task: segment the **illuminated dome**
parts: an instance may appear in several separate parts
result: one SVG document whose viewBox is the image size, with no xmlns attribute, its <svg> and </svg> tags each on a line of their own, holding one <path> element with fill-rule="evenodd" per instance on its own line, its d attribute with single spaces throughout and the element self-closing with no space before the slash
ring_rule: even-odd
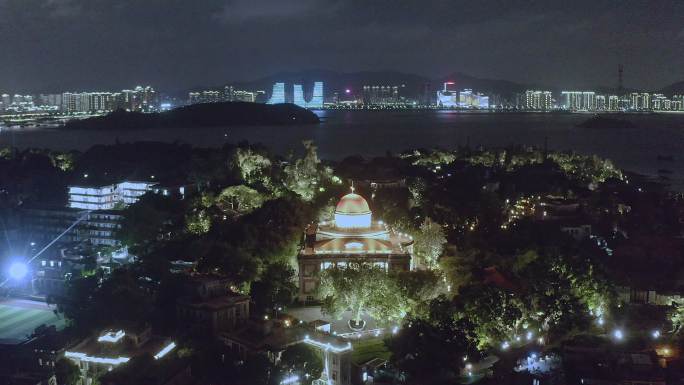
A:
<svg viewBox="0 0 684 385">
<path fill-rule="evenodd" d="M 352 193 L 346 195 L 341 198 L 336 207 L 335 214 L 335 226 L 339 228 L 371 228 L 371 212 L 368 203 L 361 195 L 355 194 L 352 189 Z"/>
</svg>

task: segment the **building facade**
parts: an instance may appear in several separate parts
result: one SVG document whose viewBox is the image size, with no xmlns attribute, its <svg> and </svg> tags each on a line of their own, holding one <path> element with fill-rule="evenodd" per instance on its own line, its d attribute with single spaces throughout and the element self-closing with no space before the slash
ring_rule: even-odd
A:
<svg viewBox="0 0 684 385">
<path fill-rule="evenodd" d="M 400 91 L 400 86 L 370 85 L 363 85 L 363 105 L 376 105 L 380 106 L 385 105 L 394 105 L 399 104 L 400 100 L 399 89 Z"/>
<path fill-rule="evenodd" d="M 116 240 L 115 233 L 120 227 L 120 223 L 123 218 L 120 211 L 110 210 L 86 211 L 74 208 L 64 208 L 60 207 L 50 208 L 24 208 L 22 217 L 24 232 L 31 235 L 31 241 L 41 244 L 46 244 L 57 238 L 63 233 L 58 241 L 64 243 L 72 242 L 77 243 L 88 242 L 94 245 L 120 246 L 120 242 Z"/>
<path fill-rule="evenodd" d="M 246 322 L 249 318 L 249 309 L 250 297 L 234 293 L 229 290 L 230 281 L 223 279 L 201 276 L 193 278 L 186 289 L 187 294 L 177 300 L 177 314 L 180 323 L 197 332 L 215 335 L 232 330 Z"/>
<path fill-rule="evenodd" d="M 111 210 L 132 204 L 138 201 L 142 196 L 148 192 L 159 193 L 163 195 L 169 195 L 171 191 L 178 192 L 182 198 L 185 193 L 185 187 L 169 188 L 163 187 L 155 182 L 143 181 L 122 181 L 122 182 L 106 185 L 96 186 L 74 185 L 68 186 L 69 207 L 86 210 Z"/>
<path fill-rule="evenodd" d="M 552 93 L 549 91 L 531 90 L 527 90 L 525 94 L 524 108 L 530 110 L 550 110 L 553 108 L 552 99 Z"/>
<path fill-rule="evenodd" d="M 315 300 L 315 292 L 319 283 L 318 274 L 325 269 L 333 267 L 343 268 L 355 263 L 368 263 L 382 268 L 388 271 L 406 271 L 411 269 L 412 265 L 413 239 L 409 236 L 391 231 L 382 221 L 373 221 L 372 214 L 367 202 L 363 197 L 353 192 L 342 197 L 336 207 L 333 221 L 320 223 L 312 223 L 305 229 L 305 244 L 298 254 L 299 276 L 299 298 L 302 302 Z"/>
<path fill-rule="evenodd" d="M 279 104 L 284 103 L 286 102 L 285 97 L 285 83 L 281 82 L 278 82 L 273 85 L 272 93 L 270 98 L 267 102 L 267 104 Z"/>
</svg>

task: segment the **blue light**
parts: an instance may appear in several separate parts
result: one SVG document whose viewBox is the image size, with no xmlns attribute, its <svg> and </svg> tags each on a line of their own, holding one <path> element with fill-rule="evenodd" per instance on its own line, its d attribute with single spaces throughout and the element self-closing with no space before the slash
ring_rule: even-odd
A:
<svg viewBox="0 0 684 385">
<path fill-rule="evenodd" d="M 278 82 L 273 85 L 273 87 L 272 94 L 270 99 L 268 100 L 267 104 L 278 104 L 285 103 L 285 84 L 282 82 Z"/>
<path fill-rule="evenodd" d="M 21 262 L 13 262 L 10 266 L 9 270 L 9 274 L 12 279 L 17 280 L 22 280 L 28 273 L 28 267 L 25 263 Z"/>
</svg>

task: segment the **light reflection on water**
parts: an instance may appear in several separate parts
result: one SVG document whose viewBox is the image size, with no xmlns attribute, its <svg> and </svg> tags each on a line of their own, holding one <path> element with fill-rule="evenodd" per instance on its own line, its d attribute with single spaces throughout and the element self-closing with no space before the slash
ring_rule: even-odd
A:
<svg viewBox="0 0 684 385">
<path fill-rule="evenodd" d="M 280 154 L 301 150 L 301 140 L 314 139 L 319 148 L 320 156 L 325 159 L 339 159 L 349 155 L 381 155 L 389 151 L 396 153 L 410 148 L 431 147 L 453 148 L 468 143 L 472 146 L 503 146 L 517 144 L 543 146 L 546 137 L 550 149 L 569 150 L 611 158 L 619 167 L 646 174 L 656 174 L 659 169 L 668 169 L 673 171 L 669 178 L 684 185 L 684 114 L 629 115 L 625 118 L 635 123 L 640 128 L 612 129 L 578 129 L 577 124 L 591 116 L 586 114 L 501 113 L 497 114 L 469 113 L 449 111 L 333 111 L 316 111 L 323 122 L 318 125 L 245 127 L 127 131 L 60 131 L 52 129 L 27 129 L 0 132 L 0 146 L 15 145 L 21 148 L 31 147 L 84 150 L 93 145 L 145 140 L 152 141 L 180 141 L 199 146 L 219 146 L 228 141 L 235 143 L 243 140 L 262 143 Z M 671 162 L 658 161 L 658 155 L 672 155 L 676 159 Z"/>
</svg>

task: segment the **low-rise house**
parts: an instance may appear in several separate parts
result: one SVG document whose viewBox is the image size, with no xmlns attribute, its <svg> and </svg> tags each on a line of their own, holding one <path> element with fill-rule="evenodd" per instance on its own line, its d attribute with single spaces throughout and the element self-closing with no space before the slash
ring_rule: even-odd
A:
<svg viewBox="0 0 684 385">
<path fill-rule="evenodd" d="M 216 335 L 223 332 L 232 330 L 249 320 L 249 308 L 250 300 L 249 296 L 238 294 L 231 291 L 229 287 L 229 280 L 208 276 L 196 276 L 191 278 L 186 289 L 186 295 L 177 300 L 177 317 L 180 324 L 196 333 Z"/>
<path fill-rule="evenodd" d="M 176 349 L 176 344 L 169 339 L 153 336 L 150 327 L 131 327 L 121 328 L 115 327 L 106 330 L 94 336 L 84 339 L 64 352 L 64 356 L 72 361 L 79 367 L 84 384 L 91 384 L 94 379 L 98 378 L 105 373 L 127 363 L 136 357 L 147 355 L 151 356 L 156 360 L 160 360 Z"/>
<path fill-rule="evenodd" d="M 295 325 L 291 325 L 289 319 L 284 320 L 254 320 L 232 332 L 220 334 L 220 339 L 230 348 L 244 358 L 250 355 L 262 353 L 267 355 L 274 363 L 279 362 L 282 352 L 290 346 L 303 343 L 318 349 L 322 352 L 324 361 L 324 369 L 321 379 L 314 380 L 312 384 L 331 385 L 350 385 L 352 381 L 351 362 L 352 344 L 343 339 Z"/>
</svg>

